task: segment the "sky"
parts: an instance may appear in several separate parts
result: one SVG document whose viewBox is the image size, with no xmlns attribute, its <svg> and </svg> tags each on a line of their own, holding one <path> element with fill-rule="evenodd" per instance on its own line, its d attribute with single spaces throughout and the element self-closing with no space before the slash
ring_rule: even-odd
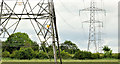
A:
<svg viewBox="0 0 120 64">
<path fill-rule="evenodd" d="M 65 40 L 70 40 L 77 44 L 78 47 L 82 50 L 87 50 L 88 38 L 88 34 L 89 24 L 87 23 L 81 23 L 84 21 L 89 20 L 89 12 L 81 12 L 79 16 L 79 10 L 89 7 L 90 7 L 90 0 L 75 0 L 77 1 L 71 0 L 57 0 L 56 2 L 55 0 L 55 4 L 57 19 L 59 31 L 59 33 L 61 40 L 60 40 L 61 42 Z M 118 52 L 118 0 L 112 0 L 108 2 L 108 0 L 93 0 L 97 3 L 95 3 L 98 8 L 102 8 L 106 10 L 106 16 L 104 16 L 104 12 L 96 12 L 96 20 L 104 21 L 103 22 L 104 27 L 101 29 L 103 34 L 102 35 L 102 43 L 101 43 L 104 47 L 104 45 L 108 45 L 115 53 Z M 97 27 L 96 30 L 98 30 Z M 90 49 L 94 50 L 92 48 Z M 90 45 L 93 46 L 95 45 Z M 95 51 L 91 51 L 93 52 Z M 62 28 L 63 27 L 65 28 Z"/>
<path fill-rule="evenodd" d="M 89 12 L 80 12 L 80 14 L 79 15 L 79 10 L 90 7 L 90 0 L 54 0 L 55 11 L 56 15 L 57 23 L 58 32 L 60 40 L 60 43 L 62 43 L 66 40 L 69 40 L 76 44 L 80 50 L 87 50 L 88 42 L 89 24 L 87 23 L 81 23 L 87 20 L 89 20 Z M 117 53 L 118 51 L 118 1 L 120 0 L 110 0 L 112 1 L 106 0 L 94 0 L 96 5 L 96 7 L 101 8 L 106 10 L 106 15 L 105 17 L 104 12 L 96 12 L 96 20 L 99 20 L 103 22 L 103 26 L 105 26 L 101 29 L 102 33 L 102 41 L 101 45 L 107 45 L 112 49 L 114 53 Z M 33 27 L 27 27 L 25 26 L 30 26 L 28 22 L 23 22 L 23 24 L 22 22 L 20 26 L 19 24 L 19 29 L 24 30 L 19 32 L 27 32 L 25 33 L 30 32 L 28 33 L 31 39 L 35 41 L 39 42 L 38 38 L 37 38 L 35 33 L 31 28 Z M 95 45 L 92 45 L 93 43 L 90 45 L 92 46 L 91 49 L 92 50 L 94 49 L 92 47 Z M 96 25 L 96 30 L 98 30 L 97 26 Z M 34 6 L 34 5 L 35 4 L 31 5 Z M 35 0 L 37 1 L 39 0 Z M 95 51 L 93 51 L 91 51 L 93 52 Z M 12 6 L 12 3 L 11 4 Z"/>
</svg>

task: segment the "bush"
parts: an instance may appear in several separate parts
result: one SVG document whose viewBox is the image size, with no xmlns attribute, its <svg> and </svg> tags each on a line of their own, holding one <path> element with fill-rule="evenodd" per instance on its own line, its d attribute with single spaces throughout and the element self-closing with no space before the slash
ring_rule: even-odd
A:
<svg viewBox="0 0 120 64">
<path fill-rule="evenodd" d="M 9 56 L 12 58 L 20 59 L 19 56 L 20 58 L 19 54 L 20 55 L 19 51 L 15 50 L 17 51 L 13 51 L 13 53 Z"/>
<path fill-rule="evenodd" d="M 37 56 L 39 52 L 40 51 L 34 51 L 33 56 L 34 59 L 38 57 Z"/>
<path fill-rule="evenodd" d="M 62 58 L 65 59 L 69 59 L 73 57 L 67 52 L 66 53 L 63 49 L 63 51 L 60 52 L 62 53 L 60 53 Z"/>
<path fill-rule="evenodd" d="M 118 53 L 118 59 L 120 59 L 120 53 Z"/>
<path fill-rule="evenodd" d="M 2 53 L 2 57 L 9 57 L 10 56 L 10 52 L 6 51 L 5 51 L 3 52 Z"/>
<path fill-rule="evenodd" d="M 102 53 L 100 53 L 100 59 L 104 58 L 104 54 Z"/>
<path fill-rule="evenodd" d="M 73 57 L 75 59 L 85 59 L 84 55 L 85 54 L 81 51 L 78 52 L 77 51 Z"/>
<path fill-rule="evenodd" d="M 104 58 L 112 58 L 112 50 L 108 51 L 105 51 L 104 56 Z"/>
<path fill-rule="evenodd" d="M 94 53 L 91 55 L 91 59 L 99 59 L 100 57 L 100 53 Z"/>
<path fill-rule="evenodd" d="M 85 59 L 91 59 L 91 57 L 92 53 L 87 51 L 83 51 L 83 52 L 85 55 Z"/>
<path fill-rule="evenodd" d="M 118 59 L 118 53 L 114 53 L 113 55 L 112 53 L 112 58 Z"/>
<path fill-rule="evenodd" d="M 50 58 L 50 59 L 54 58 L 54 55 L 53 51 L 49 51 L 48 54 Z"/>
<path fill-rule="evenodd" d="M 78 53 L 77 51 L 73 57 L 75 59 L 90 59 L 92 54 L 91 52 L 83 51 L 78 51 Z"/>
<path fill-rule="evenodd" d="M 42 51 L 40 51 L 37 55 L 36 59 L 37 58 L 42 59 L 48 59 L 48 57 L 46 53 Z"/>
<path fill-rule="evenodd" d="M 11 54 L 11 58 L 22 59 L 30 59 L 34 58 L 34 52 L 32 48 L 20 48 L 20 50 L 19 51 L 15 51 Z"/>
</svg>

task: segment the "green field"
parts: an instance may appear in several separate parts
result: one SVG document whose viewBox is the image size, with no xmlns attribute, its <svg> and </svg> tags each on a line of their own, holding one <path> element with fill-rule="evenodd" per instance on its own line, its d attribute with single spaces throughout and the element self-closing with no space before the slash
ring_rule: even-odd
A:
<svg viewBox="0 0 120 64">
<path fill-rule="evenodd" d="M 63 64 L 120 64 L 118 62 L 120 61 L 116 59 L 102 59 L 88 60 L 79 60 L 67 59 L 63 59 Z M 51 61 L 48 59 L 39 59 L 25 60 L 21 60 L 13 59 L 15 60 L 12 59 L 6 58 L 2 60 L 2 64 L 54 64 L 54 59 L 51 60 Z M 59 60 L 58 61 L 59 63 Z"/>
<path fill-rule="evenodd" d="M 102 59 L 90 60 L 72 60 L 74 59 L 65 60 L 64 58 L 63 62 L 118 62 L 118 60 L 116 59 Z M 37 59 L 33 59 L 31 60 L 2 60 L 2 62 L 54 62 L 54 59 L 51 60 L 51 61 L 48 59 L 41 59 L 43 60 Z M 58 61 L 59 61 L 59 60 L 58 59 Z"/>
</svg>

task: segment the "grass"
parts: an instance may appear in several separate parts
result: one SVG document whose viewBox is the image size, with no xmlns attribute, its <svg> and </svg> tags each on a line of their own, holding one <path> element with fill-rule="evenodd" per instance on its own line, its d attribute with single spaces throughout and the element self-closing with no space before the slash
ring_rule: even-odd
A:
<svg viewBox="0 0 120 64">
<path fill-rule="evenodd" d="M 112 59 L 109 58 L 105 59 L 100 59 L 88 60 L 90 59 L 82 60 L 68 59 L 63 59 L 63 64 L 116 64 L 120 64 L 120 63 L 118 63 L 118 59 Z M 51 61 L 48 59 L 38 59 L 24 60 L 12 59 L 8 58 L 4 58 L 3 57 L 2 62 L 1 64 L 55 64 L 54 61 L 54 59 L 51 59 Z M 58 64 L 60 64 L 59 62 Z M 58 61 L 59 61 L 59 60 L 58 59 Z"/>
<path fill-rule="evenodd" d="M 120 60 L 116 59 L 113 59 L 109 58 L 105 59 L 107 58 L 103 59 L 96 59 L 92 60 L 90 59 L 82 60 L 68 59 L 63 59 L 63 62 L 118 62 Z M 25 60 L 14 59 L 6 58 L 2 58 L 2 62 L 49 62 L 54 62 L 54 59 L 51 59 L 52 60 L 50 61 L 50 59 L 37 59 Z M 59 61 L 59 60 L 58 59 L 58 61 Z"/>
</svg>

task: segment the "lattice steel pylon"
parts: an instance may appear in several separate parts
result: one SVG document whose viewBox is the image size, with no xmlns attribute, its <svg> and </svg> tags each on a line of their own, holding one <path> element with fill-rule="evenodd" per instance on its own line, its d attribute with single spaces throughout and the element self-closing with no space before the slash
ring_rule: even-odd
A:
<svg viewBox="0 0 120 64">
<path fill-rule="evenodd" d="M 49 43 L 51 42 L 53 46 L 54 55 L 55 63 L 56 64 L 57 64 L 56 49 L 56 45 L 57 43 L 57 47 L 59 51 L 60 61 L 61 64 L 62 64 L 62 60 L 60 54 L 59 42 L 59 38 L 57 29 L 56 20 L 55 11 L 54 4 L 53 0 L 38 0 L 34 1 L 26 0 L 12 0 L 12 3 L 11 1 L 3 0 L 1 1 L 0 12 L 1 10 L 0 15 L 0 36 L 3 37 L 7 37 L 16 32 L 18 32 L 15 30 L 17 30 L 20 23 L 21 22 L 28 20 L 31 24 L 35 32 L 41 43 L 46 42 L 44 43 Z M 23 28 L 27 28 L 30 26 L 27 26 Z M 27 24 L 22 25 L 24 26 Z"/>
<path fill-rule="evenodd" d="M 98 11 L 104 11 L 105 13 L 105 10 L 104 9 L 100 9 L 95 6 L 95 2 L 92 0 L 91 0 L 90 7 L 88 8 L 82 9 L 78 12 L 83 11 L 90 11 L 90 20 L 88 21 L 84 21 L 85 23 L 89 23 L 89 33 L 88 46 L 87 50 L 90 51 L 90 44 L 92 44 L 92 42 L 95 46 L 95 52 L 97 52 L 97 48 L 96 39 L 96 23 L 104 23 L 100 21 L 97 21 L 95 15 L 97 10 Z"/>
<path fill-rule="evenodd" d="M 102 45 L 102 33 L 101 29 L 103 28 L 103 22 L 102 25 L 99 23 L 98 28 L 98 44 L 97 42 L 98 46 L 98 52 L 101 53 L 102 53 L 102 49 L 101 51 Z"/>
</svg>

